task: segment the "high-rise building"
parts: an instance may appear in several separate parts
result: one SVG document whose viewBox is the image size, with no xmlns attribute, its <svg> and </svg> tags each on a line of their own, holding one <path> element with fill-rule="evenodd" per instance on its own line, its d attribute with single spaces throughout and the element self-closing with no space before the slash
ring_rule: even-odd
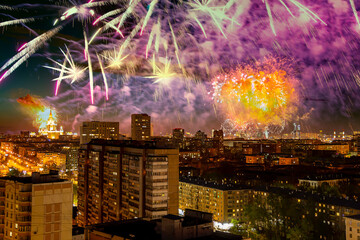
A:
<svg viewBox="0 0 360 240">
<path fill-rule="evenodd" d="M 146 114 L 132 114 L 131 117 L 131 136 L 132 140 L 149 140 L 152 134 L 151 125 L 151 116 L 150 116 Z"/>
<path fill-rule="evenodd" d="M 212 132 L 212 137 L 215 141 L 216 140 L 223 142 L 224 136 L 223 130 L 222 129 L 218 130 L 213 129 Z"/>
<path fill-rule="evenodd" d="M 20 136 L 26 138 L 26 137 L 30 137 L 30 131 L 24 130 L 22 131 L 20 131 Z"/>
<path fill-rule="evenodd" d="M 8 240 L 12 239 L 25 240 L 37 240 L 50 239 L 67 240 L 72 238 L 72 183 L 68 181 L 59 178 L 57 173 L 51 172 L 52 173 L 42 175 L 35 173 L 30 177 L 6 177 L 0 178 L 0 239 Z"/>
<path fill-rule="evenodd" d="M 207 137 L 206 133 L 201 131 L 202 130 L 198 130 L 195 134 L 195 137 L 194 138 L 198 140 L 200 140 L 204 142 L 206 141 Z"/>
<path fill-rule="evenodd" d="M 173 134 L 172 139 L 173 143 L 177 146 L 180 146 L 184 139 L 184 129 L 180 128 L 177 128 L 173 129 Z"/>
<path fill-rule="evenodd" d="M 213 145 L 214 148 L 218 149 L 219 154 L 223 154 L 224 151 L 223 146 L 224 134 L 222 129 L 218 130 L 214 130 L 214 128 L 212 131 Z"/>
<path fill-rule="evenodd" d="M 184 129 L 182 128 L 176 128 L 174 129 L 173 130 L 173 139 L 175 139 L 181 141 L 183 140 L 184 136 Z"/>
<path fill-rule="evenodd" d="M 167 214 L 176 214 L 178 211 L 179 163 L 179 150 L 173 147 L 161 146 L 156 141 L 118 141 L 92 140 L 89 144 L 81 146 L 79 153 L 78 180 L 78 224 L 82 226 L 125 219 L 140 218 L 144 217 L 152 219 L 159 218 Z"/>
<path fill-rule="evenodd" d="M 91 139 L 99 139 L 114 140 L 118 140 L 119 138 L 119 122 L 108 122 L 93 121 L 89 122 L 83 122 L 81 127 L 80 128 L 80 144 L 84 144 L 90 142 Z"/>
</svg>

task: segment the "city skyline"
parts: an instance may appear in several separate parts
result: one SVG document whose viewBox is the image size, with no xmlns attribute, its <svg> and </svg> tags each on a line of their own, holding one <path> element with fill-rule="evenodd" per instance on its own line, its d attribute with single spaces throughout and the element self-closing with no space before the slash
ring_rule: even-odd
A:
<svg viewBox="0 0 360 240">
<path fill-rule="evenodd" d="M 136 239 L 173 240 L 202 239 L 347 240 L 360 239 L 360 0 L 73 0 L 0 0 L 0 238 L 6 240 L 91 240 Z"/>
</svg>

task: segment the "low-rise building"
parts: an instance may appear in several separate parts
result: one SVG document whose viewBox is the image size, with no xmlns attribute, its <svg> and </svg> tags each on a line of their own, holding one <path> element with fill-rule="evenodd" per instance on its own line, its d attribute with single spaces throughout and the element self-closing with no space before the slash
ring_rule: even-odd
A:
<svg viewBox="0 0 360 240">
<path fill-rule="evenodd" d="M 185 212 L 185 216 L 183 217 L 176 215 L 172 215 L 170 214 L 163 217 L 161 223 L 161 239 L 166 240 L 170 239 L 177 240 L 194 239 L 203 237 L 207 237 L 213 234 L 212 214 L 210 213 L 203 212 L 186 209 Z"/>
<path fill-rule="evenodd" d="M 264 156 L 262 155 L 246 155 L 246 164 L 264 164 Z"/>
<path fill-rule="evenodd" d="M 73 226 L 72 231 L 72 240 L 85 240 L 85 229 L 81 227 L 75 226 Z"/>
<path fill-rule="evenodd" d="M 85 233 L 87 240 L 116 240 L 125 239 L 130 240 L 134 239 L 139 240 L 170 240 L 168 239 L 177 240 L 185 240 L 190 239 L 194 240 L 199 239 L 209 240 L 242 239 L 240 236 L 227 233 L 214 232 L 212 220 L 212 214 L 204 212 L 196 211 L 187 209 L 185 212 L 185 216 L 181 216 L 169 214 L 164 216 L 160 219 L 156 220 L 136 219 L 122 221 L 118 221 L 88 226 Z"/>
<path fill-rule="evenodd" d="M 37 155 L 37 157 L 40 161 L 40 163 L 45 164 L 54 164 L 57 166 L 65 166 L 66 164 L 66 155 L 58 152 L 38 152 Z"/>
<path fill-rule="evenodd" d="M 346 182 L 350 179 L 346 178 L 345 178 L 341 175 L 322 175 L 318 176 L 309 176 L 305 178 L 301 179 L 299 179 L 299 185 L 307 185 L 314 188 L 320 187 L 323 184 L 328 184 L 329 186 L 333 186 L 338 185 L 343 182 Z"/>
<path fill-rule="evenodd" d="M 350 148 L 349 144 L 345 143 L 346 144 L 316 144 L 315 146 L 315 150 L 321 150 L 332 151 L 336 151 L 336 153 L 340 154 L 345 155 L 349 154 Z"/>
<path fill-rule="evenodd" d="M 359 240 L 360 238 L 360 215 L 351 215 L 353 216 L 349 216 L 345 217 L 346 235 L 346 240 Z"/>
<path fill-rule="evenodd" d="M 299 165 L 299 158 L 297 157 L 279 157 L 279 164 L 277 165 Z"/>
</svg>

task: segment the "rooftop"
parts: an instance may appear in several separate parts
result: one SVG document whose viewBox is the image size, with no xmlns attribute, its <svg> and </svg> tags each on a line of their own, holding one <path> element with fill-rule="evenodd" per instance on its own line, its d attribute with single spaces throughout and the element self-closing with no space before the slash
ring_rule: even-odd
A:
<svg viewBox="0 0 360 240">
<path fill-rule="evenodd" d="M 360 215 L 354 215 L 350 216 L 346 216 L 346 218 L 347 218 L 360 221 Z"/>
<path fill-rule="evenodd" d="M 331 180 L 342 179 L 346 179 L 347 177 L 342 174 L 327 174 L 325 175 L 320 175 L 308 176 L 304 178 L 298 179 L 301 180 L 307 180 L 318 181 Z"/>
<path fill-rule="evenodd" d="M 201 240 L 239 240 L 244 239 L 239 235 L 237 235 L 229 233 L 216 231 L 212 235 L 199 238 L 196 239 Z"/>
<path fill-rule="evenodd" d="M 114 236 L 118 236 L 122 237 L 126 239 L 162 239 L 155 231 L 156 222 L 151 222 L 139 219 L 130 219 L 132 220 L 117 221 L 106 223 L 93 225 L 89 227 L 92 231 L 99 231 Z"/>
<path fill-rule="evenodd" d="M 87 144 L 90 145 L 104 145 L 108 146 L 125 147 L 141 148 L 154 149 L 176 149 L 176 147 L 169 143 L 161 143 L 154 141 L 147 141 L 127 140 L 111 140 L 97 139 L 93 139 Z"/>
<path fill-rule="evenodd" d="M 243 190 L 247 189 L 256 191 L 261 192 L 271 193 L 287 197 L 300 199 L 305 200 L 310 200 L 319 203 L 323 203 L 331 205 L 345 207 L 360 210 L 360 201 L 356 201 L 348 198 L 327 196 L 317 193 L 306 192 L 304 191 L 277 187 L 259 186 L 254 187 L 248 186 L 239 185 L 231 184 L 220 184 L 212 182 L 202 180 L 199 178 L 188 178 L 183 177 L 178 181 L 182 182 L 198 185 L 216 189 L 223 190 Z"/>
<path fill-rule="evenodd" d="M 0 180 L 8 180 L 23 183 L 29 183 L 36 184 L 45 183 L 62 182 L 69 181 L 65 179 L 60 179 L 57 171 L 50 170 L 50 173 L 48 174 L 41 174 L 37 172 L 33 172 L 32 175 L 33 176 L 21 177 L 17 177 L 13 176 L 9 177 L 0 177 Z"/>
<path fill-rule="evenodd" d="M 249 186 L 240 185 L 230 184 L 220 184 L 215 182 L 207 181 L 204 180 L 200 178 L 192 177 L 180 177 L 179 182 L 189 183 L 191 184 L 198 185 L 202 186 L 216 189 L 224 191 L 229 190 L 240 190 L 251 189 L 251 187 Z"/>
</svg>

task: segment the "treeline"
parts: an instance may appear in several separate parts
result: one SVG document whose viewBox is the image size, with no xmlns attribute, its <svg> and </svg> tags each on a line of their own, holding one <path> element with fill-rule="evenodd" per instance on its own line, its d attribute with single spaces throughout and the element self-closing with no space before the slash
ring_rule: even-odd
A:
<svg viewBox="0 0 360 240">
<path fill-rule="evenodd" d="M 291 198 L 287 198 L 274 194 L 268 193 L 267 196 L 258 196 L 250 203 L 245 207 L 241 218 L 237 221 L 233 221 L 234 226 L 230 230 L 230 232 L 240 235 L 244 238 L 258 239 L 282 240 L 288 239 L 309 240 L 315 239 L 340 240 L 345 239 L 345 232 L 340 229 L 340 223 L 334 219 L 330 219 L 330 214 L 323 212 L 325 210 L 320 208 L 315 202 L 307 200 L 302 200 Z M 329 208 L 325 211 L 331 211 Z"/>
</svg>

